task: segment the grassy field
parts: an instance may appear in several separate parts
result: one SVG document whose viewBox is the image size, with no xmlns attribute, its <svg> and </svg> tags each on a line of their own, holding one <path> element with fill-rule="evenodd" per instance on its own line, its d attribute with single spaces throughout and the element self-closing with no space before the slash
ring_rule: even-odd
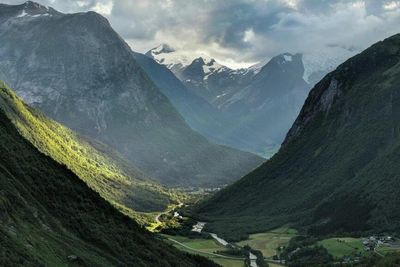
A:
<svg viewBox="0 0 400 267">
<path fill-rule="evenodd" d="M 244 261 L 242 260 L 229 259 L 211 255 L 208 253 L 213 253 L 217 251 L 221 251 L 227 249 L 221 245 L 217 243 L 212 239 L 191 239 L 183 236 L 179 236 L 161 235 L 164 237 L 173 239 L 188 247 L 186 247 L 168 240 L 172 244 L 177 248 L 183 251 L 193 254 L 204 256 L 225 267 L 244 267 Z"/>
<path fill-rule="evenodd" d="M 318 242 L 319 245 L 321 245 L 326 248 L 331 255 L 337 258 L 341 258 L 345 256 L 355 255 L 356 254 L 360 253 L 364 253 L 363 245 L 360 239 L 356 238 L 330 238 Z"/>
<path fill-rule="evenodd" d="M 250 235 L 248 240 L 241 241 L 236 244 L 243 246 L 248 245 L 252 248 L 261 251 L 265 257 L 271 257 L 276 255 L 276 249 L 280 246 L 285 246 L 289 241 L 292 237 L 296 236 L 297 232 L 296 230 L 286 227 L 282 227 L 263 233 L 259 233 Z"/>
<path fill-rule="evenodd" d="M 392 247 L 382 246 L 377 249 L 377 252 L 384 255 L 387 254 L 396 253 L 400 253 L 400 247 Z"/>
</svg>

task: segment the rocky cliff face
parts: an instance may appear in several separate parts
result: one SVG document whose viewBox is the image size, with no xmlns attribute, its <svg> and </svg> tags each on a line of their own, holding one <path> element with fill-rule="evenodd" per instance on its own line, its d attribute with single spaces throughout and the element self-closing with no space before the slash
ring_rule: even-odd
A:
<svg viewBox="0 0 400 267">
<path fill-rule="evenodd" d="M 159 90 L 133 58 L 131 49 L 110 26 L 105 18 L 93 12 L 70 14 L 62 14 L 52 9 L 30 2 L 16 6 L 0 5 L 0 34 L 2 38 L 2 45 L 0 49 L 0 77 L 13 87 L 20 96 L 29 104 L 39 108 L 51 117 L 85 135 L 101 140 L 117 150 L 140 168 L 164 183 L 170 185 L 208 185 L 225 183 L 240 176 L 260 163 L 260 159 L 249 154 L 212 144 L 204 138 L 190 129 L 168 100 Z"/>
</svg>

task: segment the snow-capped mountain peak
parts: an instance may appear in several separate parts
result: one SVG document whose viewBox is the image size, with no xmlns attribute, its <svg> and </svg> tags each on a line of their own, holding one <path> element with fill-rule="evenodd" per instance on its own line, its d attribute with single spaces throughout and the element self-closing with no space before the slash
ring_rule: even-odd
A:
<svg viewBox="0 0 400 267">
<path fill-rule="evenodd" d="M 171 53 L 176 51 L 173 48 L 167 44 L 162 44 L 154 48 L 149 51 L 152 55 L 157 55 L 165 53 Z"/>
<path fill-rule="evenodd" d="M 32 18 L 46 16 L 51 16 L 59 13 L 54 9 L 44 5 L 31 1 L 28 1 L 23 4 L 18 7 L 20 7 L 16 16 L 14 17 L 19 18 L 28 18 L 28 17 Z"/>
<path fill-rule="evenodd" d="M 167 44 L 162 44 L 150 50 L 146 54 L 147 56 L 153 59 L 160 64 L 164 65 L 172 71 L 178 76 L 186 69 L 198 69 L 198 73 L 203 76 L 202 79 L 206 79 L 211 74 L 225 70 L 231 70 L 228 68 L 220 64 L 214 59 L 210 57 L 203 55 L 196 57 L 192 54 L 190 54 L 176 50 Z"/>
<path fill-rule="evenodd" d="M 207 79 L 208 76 L 213 73 L 217 72 L 222 69 L 228 69 L 228 68 L 216 62 L 216 60 L 212 58 L 209 58 L 199 57 L 192 62 L 192 64 L 200 64 L 203 70 L 204 75 L 203 79 Z"/>
<path fill-rule="evenodd" d="M 145 55 L 153 59 L 160 64 L 164 65 L 168 68 L 175 73 L 179 72 L 183 67 L 190 65 L 194 58 L 189 56 L 186 54 L 176 50 L 167 44 L 162 44 L 148 51 Z"/>
<path fill-rule="evenodd" d="M 292 55 L 290 54 L 283 54 L 283 56 L 285 60 L 285 61 L 290 62 L 292 61 Z"/>
</svg>

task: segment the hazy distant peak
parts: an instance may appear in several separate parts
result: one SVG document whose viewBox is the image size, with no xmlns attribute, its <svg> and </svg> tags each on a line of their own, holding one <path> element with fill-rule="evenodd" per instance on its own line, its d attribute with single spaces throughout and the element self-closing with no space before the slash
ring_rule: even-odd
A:
<svg viewBox="0 0 400 267">
<path fill-rule="evenodd" d="M 175 52 L 175 49 L 170 46 L 167 44 L 163 44 L 159 47 L 161 48 L 160 52 L 164 53 L 168 53 Z"/>
<path fill-rule="evenodd" d="M 157 55 L 165 53 L 170 53 L 175 52 L 175 49 L 170 46 L 167 44 L 162 44 L 152 49 L 145 54 L 150 54 Z"/>
</svg>

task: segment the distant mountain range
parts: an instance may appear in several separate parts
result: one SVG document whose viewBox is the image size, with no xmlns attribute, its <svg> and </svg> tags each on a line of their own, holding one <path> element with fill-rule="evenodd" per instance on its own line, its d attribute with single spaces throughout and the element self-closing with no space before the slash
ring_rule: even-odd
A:
<svg viewBox="0 0 400 267">
<path fill-rule="evenodd" d="M 216 121 L 206 119 L 204 115 L 200 113 L 203 123 L 200 125 L 193 120 L 193 116 L 187 114 L 186 110 L 179 108 L 173 98 L 166 94 L 192 127 L 213 141 L 268 157 L 277 151 L 287 131 L 299 112 L 312 85 L 340 63 L 356 52 L 339 47 L 332 46 L 321 52 L 316 51 L 312 54 L 296 54 L 284 53 L 269 60 L 246 69 L 234 70 L 220 64 L 215 60 L 204 56 L 193 59 L 165 44 L 163 44 L 145 53 L 148 57 L 170 69 L 192 95 L 196 94 L 215 108 L 207 107 L 208 112 L 215 114 L 215 118 L 221 118 L 219 125 L 223 125 L 222 129 L 214 126 Z M 144 68 L 154 81 L 158 78 L 151 74 L 148 67 Z"/>
<path fill-rule="evenodd" d="M 259 232 L 282 225 L 289 224 L 311 235 L 398 232 L 400 228 L 400 215 L 397 208 L 400 204 L 400 200 L 398 196 L 400 147 L 400 96 L 398 88 L 400 81 L 400 35 L 396 35 L 375 44 L 360 54 L 349 59 L 315 85 L 311 91 L 299 115 L 289 131 L 279 152 L 261 166 L 198 207 L 197 214 L 200 219 L 210 221 L 207 228 L 231 239 L 243 238 L 248 233 Z"/>
<path fill-rule="evenodd" d="M 94 12 L 71 14 L 63 14 L 53 9 L 31 2 L 20 5 L 0 5 L 0 36 L 2 36 L 2 45 L 0 49 L 0 78 L 5 80 L 28 104 L 38 108 L 50 117 L 82 134 L 99 140 L 116 150 L 124 157 L 146 173 L 163 184 L 170 186 L 219 186 L 237 179 L 261 163 L 262 159 L 254 155 L 223 146 L 215 145 L 189 127 L 170 102 L 150 79 L 135 60 L 129 47 L 111 27 L 105 18 Z"/>
<path fill-rule="evenodd" d="M 211 104 L 206 100 L 186 88 L 186 87 L 166 66 L 159 64 L 153 59 L 139 53 L 133 53 L 134 58 L 160 90 L 163 94 L 167 96 L 171 102 L 191 127 L 214 142 L 246 150 L 251 144 L 247 139 L 242 139 L 234 135 L 227 136 L 229 129 L 235 129 L 236 123 L 229 114 L 223 112 L 219 109 Z"/>
<path fill-rule="evenodd" d="M 186 97 L 174 102 L 174 97 L 167 95 L 178 110 L 192 127 L 213 141 L 255 153 L 268 158 L 277 151 L 286 133 L 295 119 L 307 96 L 309 89 L 328 72 L 333 70 L 338 64 L 357 52 L 336 46 L 331 46 L 322 52 L 316 51 L 312 54 L 295 54 L 285 53 L 246 69 L 240 69 L 234 70 L 220 64 L 215 60 L 204 56 L 196 58 L 175 50 L 165 43 L 145 53 L 148 57 L 171 70 L 183 85 L 175 86 L 181 88 L 185 86 L 192 96 L 196 94 L 215 108 L 205 105 L 196 108 L 196 114 L 202 114 L 194 120 L 190 112 L 179 107 L 179 102 L 191 103 Z M 151 67 L 147 64 L 144 68 L 153 80 L 157 80 L 158 75 L 151 75 Z M 214 119 L 209 120 L 203 113 L 214 114 Z M 163 88 L 162 84 L 158 87 Z"/>
<path fill-rule="evenodd" d="M 119 212 L 64 165 L 41 153 L 31 144 L 32 140 L 26 139 L 21 133 L 20 123 L 24 124 L 23 115 L 30 116 L 26 106 L 18 100 L 11 90 L 1 83 L 0 89 L 0 166 L 0 266 L 6 266 L 161 266 L 217 266 L 204 258 L 183 253 L 153 236 L 131 219 Z M 49 139 L 42 139 L 54 145 Z M 43 135 L 49 134 L 42 131 Z"/>
</svg>

